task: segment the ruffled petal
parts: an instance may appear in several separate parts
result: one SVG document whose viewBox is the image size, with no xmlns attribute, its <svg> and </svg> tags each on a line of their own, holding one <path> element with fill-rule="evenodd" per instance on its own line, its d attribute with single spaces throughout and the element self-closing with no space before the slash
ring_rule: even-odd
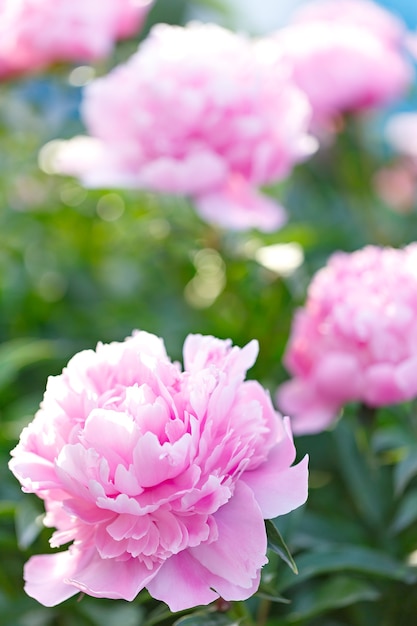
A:
<svg viewBox="0 0 417 626">
<path fill-rule="evenodd" d="M 80 551 L 69 550 L 53 554 L 34 556 L 29 559 L 24 568 L 25 590 L 28 595 L 32 597 L 45 606 L 51 607 L 60 603 L 79 592 L 79 589 L 71 584 L 68 580 L 74 573 L 78 567 L 91 557 L 91 553 L 83 555 Z"/>
<path fill-rule="evenodd" d="M 240 481 L 236 485 L 232 498 L 213 515 L 218 529 L 218 539 L 211 543 L 203 543 L 199 546 L 191 549 L 192 555 L 212 573 L 227 580 L 232 584 L 245 588 L 252 587 L 253 581 L 261 567 L 267 562 L 266 553 L 267 542 L 264 521 L 259 507 L 251 490 Z"/>
<path fill-rule="evenodd" d="M 272 450 L 266 462 L 254 470 L 245 472 L 241 478 L 252 490 L 256 500 L 261 509 L 264 518 L 269 519 L 286 514 L 305 503 L 308 493 L 308 459 L 307 455 L 299 464 L 290 467 L 295 457 L 295 449 L 292 437 L 289 417 L 283 419 L 285 436 Z"/>
</svg>

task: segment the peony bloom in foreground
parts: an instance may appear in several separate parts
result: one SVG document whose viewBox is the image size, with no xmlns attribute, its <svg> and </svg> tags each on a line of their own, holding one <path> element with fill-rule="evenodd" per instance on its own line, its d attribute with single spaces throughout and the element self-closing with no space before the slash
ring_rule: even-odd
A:
<svg viewBox="0 0 417 626">
<path fill-rule="evenodd" d="M 311 283 L 306 304 L 296 314 L 284 361 L 293 378 L 279 387 L 277 397 L 278 407 L 294 416 L 293 431 L 301 434 L 322 431 L 333 421 L 344 404 L 351 401 L 361 401 L 372 408 L 408 400 L 417 396 L 417 243 L 403 249 L 381 248 L 370 246 L 351 254 L 337 253 L 331 257 L 326 267 L 320 270 Z"/>
<path fill-rule="evenodd" d="M 267 231 L 280 227 L 285 219 L 283 209 L 268 197 L 258 192 L 258 187 L 282 179 L 289 174 L 293 166 L 315 150 L 315 142 L 307 134 L 310 117 L 310 108 L 306 98 L 293 84 L 274 46 L 259 45 L 215 25 L 194 23 L 184 27 L 156 25 L 149 37 L 127 63 L 116 68 L 109 74 L 90 83 L 85 90 L 82 115 L 90 137 L 76 138 L 62 147 L 56 165 L 58 171 L 78 176 L 88 186 L 127 186 L 174 194 L 185 194 L 193 199 L 201 216 L 208 221 L 233 229 L 257 228 Z"/>
<path fill-rule="evenodd" d="M 0 78 L 5 79 L 16 75 L 41 69 L 55 62 L 66 61 L 93 61 L 104 57 L 110 53 L 116 40 L 134 35 L 140 28 L 153 0 L 0 0 Z"/>
<path fill-rule="evenodd" d="M 50 542 L 54 548 L 72 542 L 65 552 L 32 557 L 25 566 L 26 593 L 50 607 L 81 591 L 95 597 L 133 599 L 145 586 L 154 598 L 165 601 L 173 611 L 211 602 L 220 596 L 227 600 L 246 599 L 257 590 L 262 566 L 267 562 L 264 519 L 287 513 L 305 502 L 307 495 L 307 459 L 292 467 L 295 454 L 289 423 L 273 410 L 268 394 L 256 381 L 244 381 L 247 369 L 253 365 L 259 348 L 254 340 L 242 349 L 209 336 L 189 335 L 184 345 L 184 371 L 167 357 L 162 340 L 145 332 L 136 332 L 123 343 L 99 344 L 96 349 L 78 353 L 59 376 L 50 378 L 41 408 L 13 451 L 10 466 L 25 491 L 35 493 L 46 502 L 46 525 L 57 529 Z"/>
<path fill-rule="evenodd" d="M 355 113 L 374 107 L 385 105 L 402 96 L 412 82 L 413 72 L 406 53 L 407 37 L 405 26 L 391 13 L 369 0 L 320 0 L 308 4 L 295 15 L 293 23 L 276 33 L 275 38 L 284 51 L 285 58 L 292 64 L 295 82 L 307 95 L 312 105 L 315 123 L 320 126 L 329 124 L 337 116 L 347 113 Z"/>
</svg>

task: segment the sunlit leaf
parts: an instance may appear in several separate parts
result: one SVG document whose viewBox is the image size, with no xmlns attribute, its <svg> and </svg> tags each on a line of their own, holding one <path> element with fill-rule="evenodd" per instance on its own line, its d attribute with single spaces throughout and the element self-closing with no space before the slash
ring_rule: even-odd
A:
<svg viewBox="0 0 417 626">
<path fill-rule="evenodd" d="M 57 358 L 58 349 L 56 342 L 45 340 L 21 339 L 17 339 L 6 342 L 0 345 L 0 389 L 5 388 L 18 374 L 21 369 L 26 366 L 43 360 Z"/>
</svg>

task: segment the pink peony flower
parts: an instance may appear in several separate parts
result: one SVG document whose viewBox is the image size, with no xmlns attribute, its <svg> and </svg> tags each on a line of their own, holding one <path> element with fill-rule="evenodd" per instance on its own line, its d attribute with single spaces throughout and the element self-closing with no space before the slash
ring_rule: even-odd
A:
<svg viewBox="0 0 417 626">
<path fill-rule="evenodd" d="M 153 0 L 0 0 L 0 78 L 4 79 L 16 75 L 41 69 L 57 61 L 93 61 L 109 54 L 116 40 L 131 36 L 138 31 Z"/>
<path fill-rule="evenodd" d="M 321 0 L 306 5 L 296 15 L 292 24 L 276 33 L 275 39 L 283 49 L 285 58 L 292 64 L 295 82 L 307 95 L 312 105 L 315 124 L 325 126 L 336 116 L 350 112 L 358 112 L 373 107 L 382 106 L 400 97 L 412 82 L 413 72 L 405 51 L 407 36 L 404 25 L 392 14 L 369 0 Z"/>
<path fill-rule="evenodd" d="M 385 133 L 388 141 L 393 148 L 401 154 L 411 158 L 413 162 L 417 162 L 417 114 L 416 110 L 411 112 L 407 112 L 399 113 L 391 117 L 387 124 Z"/>
<path fill-rule="evenodd" d="M 293 431 L 300 434 L 322 431 L 333 421 L 344 404 L 351 401 L 359 401 L 371 407 L 377 407 L 408 400 L 417 396 L 417 243 L 402 249 L 381 248 L 370 246 L 351 254 L 337 253 L 332 256 L 326 267 L 319 271 L 310 285 L 306 305 L 297 312 L 283 362 L 294 378 L 278 388 L 277 401 L 280 408 L 294 416 Z"/>
<path fill-rule="evenodd" d="M 295 164 L 315 150 L 314 140 L 305 133 L 310 119 L 310 108 L 305 97 L 292 83 L 275 47 L 258 44 L 214 25 L 193 23 L 184 28 L 158 24 L 130 60 L 87 86 L 82 111 L 91 144 L 90 159 L 85 159 L 86 139 L 75 138 L 65 146 L 58 157 L 58 170 L 78 176 L 88 186 L 128 186 L 175 194 L 186 194 L 192 197 L 203 217 L 222 226 L 238 229 L 257 227 L 264 230 L 273 230 L 281 226 L 285 218 L 282 209 L 257 191 L 257 187 L 285 178 Z"/>
<path fill-rule="evenodd" d="M 398 46 L 404 40 L 405 30 L 404 23 L 395 15 L 372 0 L 314 0 L 305 4 L 295 12 L 293 18 L 293 22 L 310 22 L 318 20 L 322 20 L 337 27 L 341 22 L 353 24 L 366 28 L 389 45 Z"/>
<path fill-rule="evenodd" d="M 88 350 L 75 355 L 61 375 L 50 378 L 41 408 L 13 451 L 10 466 L 25 492 L 35 493 L 46 502 L 45 526 L 57 528 L 50 541 L 53 548 L 72 542 L 69 549 L 59 553 L 31 557 L 25 567 L 26 593 L 50 607 L 81 591 L 93 596 L 131 600 L 145 587 L 155 599 L 163 600 L 174 611 L 212 602 L 220 596 L 228 600 L 246 599 L 257 590 L 261 568 L 266 562 L 266 534 L 263 520 L 287 513 L 305 502 L 307 495 L 307 458 L 291 468 L 296 454 L 288 421 L 274 411 L 268 394 L 256 381 L 245 381 L 246 370 L 254 364 L 259 346 L 254 340 L 242 349 L 209 336 L 189 335 L 184 346 L 184 371 L 167 357 L 162 340 L 145 332 L 136 332 L 123 343 L 99 344 L 96 351 Z"/>
</svg>

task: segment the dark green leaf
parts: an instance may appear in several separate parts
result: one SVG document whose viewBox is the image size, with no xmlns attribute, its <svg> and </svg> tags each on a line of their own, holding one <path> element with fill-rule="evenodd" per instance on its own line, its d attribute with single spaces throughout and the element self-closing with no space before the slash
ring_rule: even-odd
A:
<svg viewBox="0 0 417 626">
<path fill-rule="evenodd" d="M 359 450 L 357 438 L 357 429 L 346 419 L 342 419 L 333 432 L 336 443 L 339 460 L 339 468 L 354 503 L 360 515 L 364 517 L 371 527 L 379 529 L 384 527 L 384 498 L 387 494 L 379 483 L 378 467 L 370 457 L 370 452 L 365 445 Z"/>
<path fill-rule="evenodd" d="M 294 603 L 291 614 L 288 617 L 288 622 L 292 623 L 301 620 L 305 620 L 333 609 L 345 607 L 361 601 L 374 601 L 378 599 L 380 594 L 376 589 L 367 582 L 341 575 L 332 578 L 318 585 L 312 590 L 302 596 L 298 602 Z"/>
<path fill-rule="evenodd" d="M 123 626 L 141 626 L 143 623 L 143 616 L 141 607 L 131 605 L 115 603 L 103 602 L 92 601 L 90 600 L 79 603 L 79 611 L 89 617 L 93 623 L 99 626 L 114 626 L 117 624 Z"/>
<path fill-rule="evenodd" d="M 43 528 L 42 519 L 42 512 L 38 503 L 27 495 L 17 506 L 15 515 L 16 531 L 18 543 L 20 549 L 25 549 L 29 547 L 37 537 Z"/>
<path fill-rule="evenodd" d="M 45 340 L 17 339 L 6 342 L 0 346 L 0 389 L 5 388 L 18 374 L 21 369 L 28 365 L 42 360 L 55 358 L 57 355 L 57 346 L 54 342 Z"/>
<path fill-rule="evenodd" d="M 407 486 L 413 477 L 417 475 L 417 448 L 412 446 L 409 450 L 405 458 L 397 463 L 394 469 L 394 482 L 396 494 L 401 494 Z"/>
<path fill-rule="evenodd" d="M 359 573 L 366 576 L 381 577 L 392 580 L 398 580 L 411 583 L 417 580 L 417 569 L 407 566 L 384 553 L 370 548 L 346 545 L 302 554 L 297 556 L 297 561 L 299 573 L 296 579 L 284 570 L 279 577 L 277 587 L 280 593 L 293 586 L 318 575 L 349 571 Z"/>
<path fill-rule="evenodd" d="M 259 590 L 256 594 L 256 596 L 262 599 L 268 600 L 275 603 L 289 604 L 291 601 L 283 596 L 276 594 L 271 591 L 270 594 L 268 591 L 264 590 Z"/>
<path fill-rule="evenodd" d="M 232 620 L 225 615 L 220 613 L 201 612 L 197 612 L 190 615 L 185 616 L 174 622 L 173 626 L 238 626 L 238 622 Z"/>
<path fill-rule="evenodd" d="M 279 556 L 290 567 L 292 571 L 296 574 L 298 573 L 297 567 L 291 554 L 288 548 L 279 531 L 275 525 L 272 520 L 265 520 L 268 542 L 268 547 Z"/>
<path fill-rule="evenodd" d="M 417 520 L 417 491 L 415 490 L 407 493 L 400 503 L 393 522 L 390 529 L 395 533 L 399 533 Z"/>
</svg>

